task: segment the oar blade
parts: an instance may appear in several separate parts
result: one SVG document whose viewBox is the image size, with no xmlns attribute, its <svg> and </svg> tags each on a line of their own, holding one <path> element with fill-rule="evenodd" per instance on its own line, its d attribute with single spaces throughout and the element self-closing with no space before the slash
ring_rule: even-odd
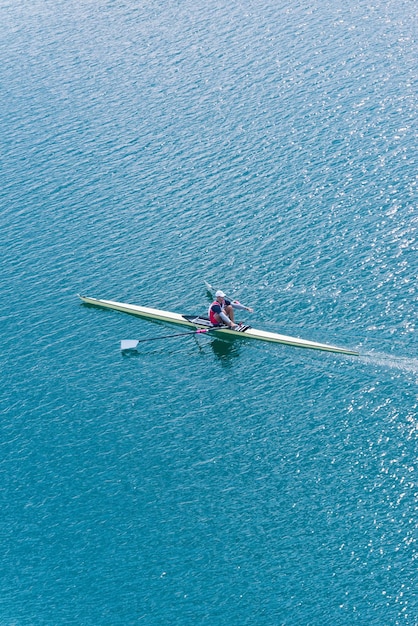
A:
<svg viewBox="0 0 418 626">
<path fill-rule="evenodd" d="M 137 340 L 121 340 L 121 351 L 131 350 L 135 350 L 137 348 L 139 341 Z"/>
<path fill-rule="evenodd" d="M 206 281 L 204 281 L 207 292 L 211 295 L 211 298 L 215 292 L 216 291 L 212 285 L 211 285 Z"/>
</svg>

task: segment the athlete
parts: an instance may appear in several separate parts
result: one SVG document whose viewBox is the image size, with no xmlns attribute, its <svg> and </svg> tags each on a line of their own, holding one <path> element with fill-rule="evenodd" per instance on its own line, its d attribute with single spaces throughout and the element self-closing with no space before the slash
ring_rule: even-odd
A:
<svg viewBox="0 0 418 626">
<path fill-rule="evenodd" d="M 232 302 L 228 299 L 223 291 L 219 290 L 215 293 L 215 301 L 210 305 L 208 313 L 209 318 L 213 326 L 226 325 L 235 330 L 238 326 L 234 321 L 234 309 L 245 310 L 252 313 L 254 310 L 243 305 L 236 300 Z"/>
</svg>

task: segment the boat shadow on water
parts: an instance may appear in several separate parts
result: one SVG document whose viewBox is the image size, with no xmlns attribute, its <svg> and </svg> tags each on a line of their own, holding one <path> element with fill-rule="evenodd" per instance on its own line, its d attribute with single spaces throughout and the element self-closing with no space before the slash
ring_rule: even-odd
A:
<svg viewBox="0 0 418 626">
<path fill-rule="evenodd" d="M 237 358 L 240 354 L 240 348 L 242 344 L 240 340 L 233 337 L 226 337 L 221 339 L 219 338 L 211 338 L 210 345 L 215 356 L 220 362 L 222 366 L 227 367 L 231 367 L 233 359 Z"/>
</svg>

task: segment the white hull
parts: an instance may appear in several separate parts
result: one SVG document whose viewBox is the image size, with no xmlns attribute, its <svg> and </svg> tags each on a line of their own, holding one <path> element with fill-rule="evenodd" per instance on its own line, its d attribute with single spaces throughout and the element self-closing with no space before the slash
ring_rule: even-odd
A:
<svg viewBox="0 0 418 626">
<path fill-rule="evenodd" d="M 234 331 L 228 328 L 220 328 L 210 332 L 216 332 L 216 334 L 250 339 L 254 339 L 297 347 L 313 349 L 344 354 L 358 356 L 359 352 L 339 347 L 266 331 L 249 328 L 243 332 Z M 190 321 L 180 314 L 157 309 L 107 300 L 99 299 L 78 295 L 85 304 L 116 310 L 141 317 L 195 328 L 206 328 L 203 324 L 197 324 Z"/>
</svg>

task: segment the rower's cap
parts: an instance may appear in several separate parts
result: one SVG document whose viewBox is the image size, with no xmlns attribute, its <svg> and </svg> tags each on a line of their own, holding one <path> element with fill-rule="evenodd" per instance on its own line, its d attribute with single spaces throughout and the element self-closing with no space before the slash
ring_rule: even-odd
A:
<svg viewBox="0 0 418 626">
<path fill-rule="evenodd" d="M 218 290 L 215 294 L 215 297 L 218 297 L 225 298 L 225 294 L 222 290 Z"/>
</svg>

